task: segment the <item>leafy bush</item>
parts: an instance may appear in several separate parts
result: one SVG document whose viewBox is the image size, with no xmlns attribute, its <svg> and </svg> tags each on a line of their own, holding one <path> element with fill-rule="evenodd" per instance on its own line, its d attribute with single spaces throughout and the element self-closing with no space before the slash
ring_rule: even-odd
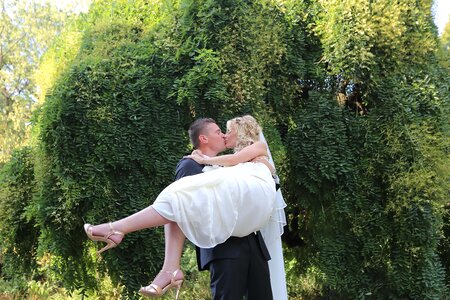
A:
<svg viewBox="0 0 450 300">
<path fill-rule="evenodd" d="M 9 280 L 24 281 L 31 278 L 37 267 L 35 260 L 36 247 L 38 243 L 39 229 L 35 225 L 35 220 L 27 215 L 27 208 L 32 200 L 36 187 L 34 172 L 34 157 L 32 149 L 26 147 L 13 152 L 11 159 L 0 169 L 0 244 L 1 272 L 3 279 Z"/>
</svg>

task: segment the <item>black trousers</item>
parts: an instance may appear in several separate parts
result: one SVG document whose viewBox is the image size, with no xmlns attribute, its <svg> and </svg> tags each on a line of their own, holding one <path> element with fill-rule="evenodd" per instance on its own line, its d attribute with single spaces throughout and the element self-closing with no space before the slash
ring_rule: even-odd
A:
<svg viewBox="0 0 450 300">
<path fill-rule="evenodd" d="M 234 258 L 227 258 L 215 259 L 209 263 L 212 296 L 214 300 L 241 300 L 245 298 L 247 300 L 273 300 L 272 290 L 270 283 L 270 275 L 267 261 L 263 255 L 260 248 L 255 234 L 251 234 L 244 238 L 240 238 L 241 242 L 239 255 Z"/>
</svg>

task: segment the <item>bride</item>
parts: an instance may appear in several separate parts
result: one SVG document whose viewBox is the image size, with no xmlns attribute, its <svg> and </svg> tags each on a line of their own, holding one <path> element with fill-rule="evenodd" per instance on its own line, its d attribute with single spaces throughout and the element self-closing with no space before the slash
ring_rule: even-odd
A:
<svg viewBox="0 0 450 300">
<path fill-rule="evenodd" d="M 225 155 L 214 157 L 208 157 L 195 150 L 189 157 L 202 164 L 229 166 L 225 168 L 219 168 L 197 175 L 185 177 L 167 186 L 159 195 L 152 205 L 132 215 L 117 221 L 95 226 L 88 224 L 84 225 L 85 232 L 91 240 L 105 242 L 106 246 L 97 252 L 99 253 L 117 246 L 126 234 L 147 228 L 165 225 L 171 222 L 176 222 L 185 236 L 196 245 L 203 248 L 210 248 L 225 241 L 231 236 L 242 237 L 260 229 L 267 224 L 273 214 L 276 196 L 274 179 L 275 169 L 269 161 L 269 154 L 267 145 L 264 141 L 260 141 L 260 127 L 254 118 L 248 115 L 243 117 L 235 118 L 227 122 L 227 144 L 234 145 L 234 154 Z M 170 282 L 162 288 L 155 284 L 141 288 L 140 292 L 145 295 L 159 297 L 172 287 L 177 289 L 176 299 L 185 275 L 179 270 L 181 252 L 178 256 L 164 263 L 163 270 L 171 276 Z M 184 236 L 166 236 L 166 239 L 179 239 L 184 240 Z M 173 268 L 165 268 L 168 264 Z"/>
</svg>

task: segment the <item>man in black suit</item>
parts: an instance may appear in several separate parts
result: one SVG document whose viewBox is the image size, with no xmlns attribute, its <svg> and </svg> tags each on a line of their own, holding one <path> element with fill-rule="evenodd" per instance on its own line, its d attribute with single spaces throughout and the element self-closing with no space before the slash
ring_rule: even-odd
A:
<svg viewBox="0 0 450 300">
<path fill-rule="evenodd" d="M 259 231 L 244 237 L 230 237 L 227 241 L 212 248 L 207 249 L 196 247 L 197 260 L 199 271 L 210 270 L 210 284 L 213 300 L 240 300 L 244 298 L 248 300 L 273 300 L 268 263 L 270 256 Z M 226 149 L 224 135 L 213 119 L 198 119 L 190 125 L 189 136 L 195 149 L 200 149 L 204 155 L 215 156 Z M 184 158 L 178 164 L 176 170 L 176 180 L 183 177 L 201 173 L 204 166 L 199 164 L 193 160 Z M 166 226 L 166 231 L 179 229 Z"/>
</svg>

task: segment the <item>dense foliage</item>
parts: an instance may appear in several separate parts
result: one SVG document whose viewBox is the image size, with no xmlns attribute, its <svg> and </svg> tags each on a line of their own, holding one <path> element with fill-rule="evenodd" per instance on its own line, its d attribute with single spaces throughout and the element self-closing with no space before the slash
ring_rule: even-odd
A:
<svg viewBox="0 0 450 300">
<path fill-rule="evenodd" d="M 101 262 L 92 256 L 93 244 L 87 241 L 82 229 L 83 222 L 97 223 L 123 217 L 148 205 L 173 178 L 173 170 L 178 160 L 189 151 L 186 129 L 195 118 L 202 116 L 214 117 L 222 126 L 229 117 L 252 113 L 263 126 L 282 178 L 289 223 L 284 238 L 288 251 L 287 269 L 303 280 L 316 283 L 312 289 L 290 287 L 291 297 L 350 299 L 370 297 L 376 299 L 438 299 L 447 296 L 449 256 L 445 249 L 443 214 L 449 194 L 449 111 L 448 68 L 439 62 L 437 33 L 431 19 L 431 1 L 305 1 L 233 0 L 211 1 L 187 0 L 158 2 L 115 0 L 97 0 L 88 13 L 69 26 L 46 55 L 40 71 L 43 105 L 37 113 L 34 146 L 20 155 L 27 163 L 27 183 L 14 188 L 13 181 L 1 186 L 1 201 L 26 211 L 26 218 L 19 216 L 15 223 L 34 225 L 27 233 L 40 239 L 35 243 L 22 245 L 16 233 L 3 246 L 3 254 L 19 246 L 26 252 L 25 266 L 68 288 L 88 291 L 97 288 L 102 274 L 108 274 L 115 283 L 125 285 L 124 294 L 135 297 L 133 292 L 155 274 L 162 262 L 163 244 L 161 230 L 148 230 L 127 235 L 120 247 L 105 254 Z M 2 178 L 15 178 L 20 159 L 14 158 L 3 171 Z M 0 229 L 9 228 L 9 220 L 2 219 Z"/>
<path fill-rule="evenodd" d="M 24 148 L 14 152 L 8 163 L 1 169 L 0 194 L 0 220 L 0 234 L 2 237 L 0 247 L 1 259 L 1 272 L 3 276 L 9 279 L 21 278 L 25 274 L 30 274 L 37 267 L 34 256 L 39 236 L 39 229 L 34 226 L 35 223 L 32 217 L 28 217 L 26 210 L 32 200 L 36 186 L 34 174 L 34 161 L 31 148 Z"/>
</svg>

